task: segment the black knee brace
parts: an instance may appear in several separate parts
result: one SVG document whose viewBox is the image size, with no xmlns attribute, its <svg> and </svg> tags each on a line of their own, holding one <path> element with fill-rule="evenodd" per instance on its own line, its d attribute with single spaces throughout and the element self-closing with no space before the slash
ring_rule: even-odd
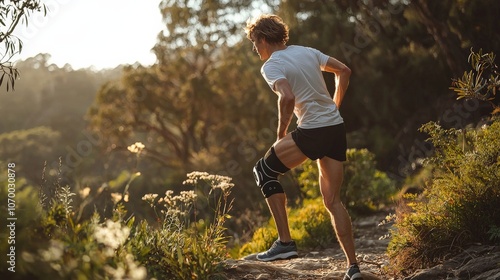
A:
<svg viewBox="0 0 500 280">
<path fill-rule="evenodd" d="M 285 193 L 279 181 L 278 180 L 278 176 L 281 175 L 290 170 L 280 161 L 275 152 L 273 147 L 272 147 L 266 154 L 264 158 L 262 158 L 258 161 L 253 169 L 254 176 L 257 184 L 260 188 L 265 198 L 267 198 L 274 194 L 279 193 Z"/>
</svg>

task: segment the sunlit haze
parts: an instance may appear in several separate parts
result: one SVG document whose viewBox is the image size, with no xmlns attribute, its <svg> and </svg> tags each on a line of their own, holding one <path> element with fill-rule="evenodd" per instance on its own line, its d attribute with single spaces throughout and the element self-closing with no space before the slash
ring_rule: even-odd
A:
<svg viewBox="0 0 500 280">
<path fill-rule="evenodd" d="M 20 23 L 15 33 L 23 42 L 23 48 L 21 53 L 13 57 L 12 61 L 35 56 L 40 53 L 47 53 L 51 55 L 49 63 L 53 63 L 61 67 L 67 63 L 75 69 L 93 67 L 98 69 L 107 68 L 112 68 L 120 64 L 131 64 L 138 62 L 144 65 L 149 65 L 155 63 L 155 57 L 151 50 L 155 43 L 157 35 L 163 28 L 160 12 L 158 6 L 161 1 L 149 0 L 48 0 L 44 1 L 49 10 L 44 18 L 42 13 L 31 14 L 28 27 Z"/>
</svg>

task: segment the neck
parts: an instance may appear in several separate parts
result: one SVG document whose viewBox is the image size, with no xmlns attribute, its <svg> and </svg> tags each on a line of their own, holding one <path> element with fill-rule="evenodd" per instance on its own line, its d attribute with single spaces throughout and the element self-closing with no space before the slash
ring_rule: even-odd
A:
<svg viewBox="0 0 500 280">
<path fill-rule="evenodd" d="M 269 53 L 272 54 L 273 52 L 283 50 L 287 48 L 288 47 L 284 44 L 280 44 L 282 43 L 278 44 L 269 45 Z"/>
</svg>

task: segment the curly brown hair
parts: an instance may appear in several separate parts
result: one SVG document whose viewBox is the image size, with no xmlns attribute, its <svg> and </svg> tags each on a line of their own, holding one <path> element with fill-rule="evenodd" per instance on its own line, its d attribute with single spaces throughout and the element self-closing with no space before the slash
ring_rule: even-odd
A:
<svg viewBox="0 0 500 280">
<path fill-rule="evenodd" d="M 253 41 L 253 39 L 257 40 L 261 40 L 263 37 L 269 44 L 280 43 L 287 44 L 289 37 L 289 27 L 279 16 L 275 15 L 267 14 L 263 14 L 256 18 L 257 19 L 247 21 L 247 24 L 245 28 L 245 31 L 249 40 Z"/>
</svg>

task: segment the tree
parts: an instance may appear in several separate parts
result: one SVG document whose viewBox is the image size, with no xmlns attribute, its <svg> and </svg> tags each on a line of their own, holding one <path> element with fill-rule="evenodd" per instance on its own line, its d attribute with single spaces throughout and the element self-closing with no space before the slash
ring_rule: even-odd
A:
<svg viewBox="0 0 500 280">
<path fill-rule="evenodd" d="M 17 172 L 21 172 L 24 178 L 31 180 L 33 182 L 39 182 L 44 164 L 45 161 L 53 156 L 54 152 L 60 148 L 56 145 L 61 137 L 61 133 L 44 126 L 23 130 L 19 130 L 7 133 L 0 134 L 0 158 L 6 162 L 15 162 L 18 170 Z"/>
<path fill-rule="evenodd" d="M 252 44 L 244 38 L 242 23 L 248 17 L 242 16 L 239 22 L 230 19 L 239 13 L 246 14 L 244 7 L 252 1 L 241 1 L 242 7 L 235 1 L 210 1 L 196 2 L 163 1 L 161 7 L 168 29 L 159 35 L 158 42 L 154 48 L 159 63 L 151 67 L 133 66 L 126 68 L 120 81 L 111 82 L 101 88 L 93 106 L 88 113 L 91 128 L 103 138 L 104 147 L 115 154 L 126 153 L 127 146 L 137 141 L 142 141 L 146 147 L 143 155 L 152 159 L 148 163 L 155 162 L 153 175 L 163 186 L 165 181 L 175 181 L 175 177 L 183 178 L 186 171 L 199 170 L 231 176 L 241 188 L 241 195 L 261 195 L 255 188 L 251 171 L 254 164 L 265 152 L 266 148 L 276 139 L 276 96 L 263 80 L 259 72 L 261 63 L 256 54 L 252 52 Z"/>
<path fill-rule="evenodd" d="M 7 77 L 7 90 L 14 89 L 15 80 L 18 78 L 19 74 L 18 70 L 11 64 L 10 60 L 14 54 L 21 53 L 22 47 L 22 41 L 17 37 L 13 33 L 19 22 L 23 22 L 27 27 L 28 23 L 28 18 L 31 13 L 43 11 L 45 17 L 47 10 L 45 5 L 41 4 L 40 0 L 14 0 L 6 1 L 2 0 L 0 3 L 0 43 L 3 43 L 5 47 L 3 54 L 0 54 L 0 71 L 2 72 L 0 78 L 0 86 L 3 82 L 6 75 Z"/>
<path fill-rule="evenodd" d="M 167 29 L 164 33 L 160 33 L 154 50 L 159 63 L 151 68 L 137 67 L 130 67 L 125 70 L 121 83 L 110 83 L 101 89 L 96 104 L 89 113 L 92 126 L 105 135 L 109 147 L 113 146 L 123 150 L 130 144 L 131 138 L 140 135 L 151 140 L 146 143 L 147 154 L 166 167 L 181 167 L 185 169 L 190 165 L 191 155 L 204 149 L 208 149 L 212 140 L 211 135 L 214 129 L 223 118 L 222 92 L 215 92 L 215 81 L 210 79 L 211 73 L 221 64 L 220 60 L 227 49 L 229 40 L 237 31 L 235 22 L 227 19 L 240 11 L 245 5 L 249 5 L 252 1 L 162 1 L 160 7 Z M 118 100 L 111 96 L 120 95 L 124 97 Z"/>
</svg>

